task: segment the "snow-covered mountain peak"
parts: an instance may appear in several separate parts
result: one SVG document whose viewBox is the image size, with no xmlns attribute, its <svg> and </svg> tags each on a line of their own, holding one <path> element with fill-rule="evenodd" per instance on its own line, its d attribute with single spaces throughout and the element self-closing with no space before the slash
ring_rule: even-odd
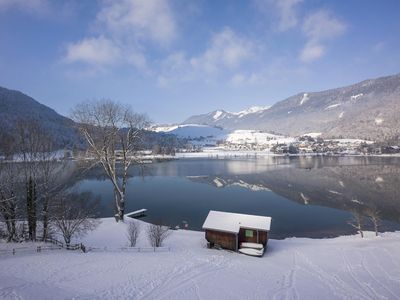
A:
<svg viewBox="0 0 400 300">
<path fill-rule="evenodd" d="M 270 108 L 272 106 L 253 106 L 249 108 L 241 111 L 240 112 L 232 113 L 234 115 L 239 116 L 239 118 L 240 118 L 246 115 L 255 113 L 259 113 L 266 110 Z"/>
<path fill-rule="evenodd" d="M 224 117 L 225 112 L 221 110 L 218 110 L 213 113 L 213 118 L 214 120 L 218 120 L 222 117 Z"/>
</svg>

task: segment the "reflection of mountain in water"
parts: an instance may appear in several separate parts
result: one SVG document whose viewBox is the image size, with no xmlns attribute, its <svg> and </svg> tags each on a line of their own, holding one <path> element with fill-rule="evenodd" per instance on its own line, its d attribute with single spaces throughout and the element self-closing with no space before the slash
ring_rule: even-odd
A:
<svg viewBox="0 0 400 300">
<path fill-rule="evenodd" d="M 233 175 L 187 176 L 192 181 L 210 184 L 218 188 L 236 185 L 255 191 L 265 190 L 273 192 L 293 201 L 307 205 L 318 205 L 350 211 L 357 211 L 363 214 L 368 209 L 378 210 L 382 219 L 400 222 L 400 169 L 398 165 L 374 164 L 341 165 L 331 166 L 321 166 L 316 159 L 312 161 L 312 165 L 300 160 L 296 167 L 282 168 L 272 168 L 264 172 L 255 174 Z"/>
</svg>

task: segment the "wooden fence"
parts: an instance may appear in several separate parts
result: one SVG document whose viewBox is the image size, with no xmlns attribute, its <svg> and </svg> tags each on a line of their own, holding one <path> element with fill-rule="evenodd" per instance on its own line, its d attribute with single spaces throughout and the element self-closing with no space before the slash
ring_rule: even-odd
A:
<svg viewBox="0 0 400 300">
<path fill-rule="evenodd" d="M 168 247 L 89 247 L 85 250 L 88 252 L 119 252 L 123 251 L 132 252 L 170 252 L 172 248 Z"/>
<path fill-rule="evenodd" d="M 13 255 L 25 253 L 39 253 L 43 251 L 56 250 L 66 249 L 67 250 L 81 250 L 86 253 L 87 252 L 125 252 L 168 252 L 172 251 L 170 247 L 86 247 L 82 244 L 77 244 L 69 245 L 62 243 L 62 242 L 52 238 L 48 238 L 44 239 L 38 236 L 35 240 L 37 242 L 42 242 L 53 245 L 43 245 L 32 247 L 19 247 L 10 249 L 0 250 L 0 255 Z"/>
<path fill-rule="evenodd" d="M 86 253 L 86 248 L 82 243 L 80 244 L 76 244 L 70 245 L 62 243 L 62 242 L 52 238 L 48 238 L 44 239 L 40 237 L 38 237 L 33 241 L 37 242 L 41 242 L 49 244 L 53 244 L 51 245 L 43 245 L 31 247 L 16 247 L 16 248 L 0 250 L 0 255 L 13 255 L 27 253 L 39 253 L 43 251 L 55 250 L 59 250 L 63 249 L 68 250 L 81 250 Z"/>
</svg>

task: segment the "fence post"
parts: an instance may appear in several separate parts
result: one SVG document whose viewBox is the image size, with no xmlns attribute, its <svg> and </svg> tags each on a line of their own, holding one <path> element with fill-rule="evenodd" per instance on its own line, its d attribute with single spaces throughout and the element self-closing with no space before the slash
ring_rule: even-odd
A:
<svg viewBox="0 0 400 300">
<path fill-rule="evenodd" d="M 157 248 L 153 247 L 155 253 L 155 249 Z"/>
<path fill-rule="evenodd" d="M 15 255 L 16 251 L 13 247 L 13 255 Z"/>
</svg>

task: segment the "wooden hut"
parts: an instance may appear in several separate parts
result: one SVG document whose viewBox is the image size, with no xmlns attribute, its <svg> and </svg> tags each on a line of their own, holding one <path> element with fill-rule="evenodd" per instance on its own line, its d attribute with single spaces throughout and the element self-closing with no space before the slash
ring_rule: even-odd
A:
<svg viewBox="0 0 400 300">
<path fill-rule="evenodd" d="M 210 211 L 202 227 L 205 232 L 205 238 L 210 244 L 210 246 L 218 245 L 225 249 L 229 249 L 234 251 L 238 251 L 242 243 L 250 243 L 261 244 L 265 247 L 268 241 L 268 233 L 270 229 L 271 217 L 253 215 L 232 213 L 217 211 Z"/>
</svg>

